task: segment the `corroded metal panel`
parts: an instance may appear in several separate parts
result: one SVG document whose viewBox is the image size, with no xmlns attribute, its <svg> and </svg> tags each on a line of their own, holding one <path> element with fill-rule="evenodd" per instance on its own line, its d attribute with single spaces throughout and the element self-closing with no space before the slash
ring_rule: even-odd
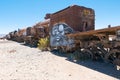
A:
<svg viewBox="0 0 120 80">
<path fill-rule="evenodd" d="M 84 7 L 82 6 L 72 5 L 74 6 L 70 6 L 62 10 L 52 14 L 50 19 L 51 19 L 50 23 L 50 27 L 54 27 L 52 26 L 58 23 L 65 23 L 75 30 L 77 33 L 77 31 L 82 32 L 83 31 L 94 30 L 94 25 L 95 21 L 94 23 L 95 19 L 95 14 L 93 9 Z"/>
</svg>

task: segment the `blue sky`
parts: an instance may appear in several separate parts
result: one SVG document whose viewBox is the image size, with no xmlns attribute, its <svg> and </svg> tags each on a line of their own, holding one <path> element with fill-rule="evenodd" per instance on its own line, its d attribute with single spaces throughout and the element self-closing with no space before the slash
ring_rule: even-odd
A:
<svg viewBox="0 0 120 80">
<path fill-rule="evenodd" d="M 95 23 L 95 28 L 98 29 L 105 28 L 110 24 L 112 25 L 110 26 L 115 26 L 120 25 L 120 0 L 0 0 L 0 34 L 5 34 L 11 31 L 15 30 L 25 28 L 29 26 L 31 26 L 38 22 L 43 21 L 46 13 L 53 13 L 60 10 L 65 8 L 71 5 L 76 4 L 82 6 L 88 7 L 94 9 L 95 11 L 96 18 Z"/>
</svg>

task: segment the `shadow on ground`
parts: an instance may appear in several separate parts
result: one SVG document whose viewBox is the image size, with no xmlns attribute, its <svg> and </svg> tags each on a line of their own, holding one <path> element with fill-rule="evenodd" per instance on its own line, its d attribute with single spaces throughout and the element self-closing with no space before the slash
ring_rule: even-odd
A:
<svg viewBox="0 0 120 80">
<path fill-rule="evenodd" d="M 27 44 L 23 43 L 19 43 L 22 45 L 27 46 L 31 48 L 37 48 L 37 46 Z"/>
<path fill-rule="evenodd" d="M 97 61 L 89 60 L 83 60 L 75 61 L 71 60 L 70 54 L 60 53 L 58 52 L 60 51 L 55 50 L 50 52 L 54 53 L 52 54 L 59 56 L 68 58 L 66 60 L 70 61 L 77 64 L 84 66 L 91 69 L 105 74 L 116 78 L 120 79 L 120 70 L 116 70 L 116 66 L 110 63 L 106 63 L 101 60 Z"/>
</svg>

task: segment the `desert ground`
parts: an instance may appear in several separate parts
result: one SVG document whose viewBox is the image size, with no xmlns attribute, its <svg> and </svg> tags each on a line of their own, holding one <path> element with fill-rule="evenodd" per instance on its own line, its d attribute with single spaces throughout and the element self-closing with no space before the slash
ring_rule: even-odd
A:
<svg viewBox="0 0 120 80">
<path fill-rule="evenodd" d="M 67 57 L 63 55 L 56 52 L 52 52 L 46 51 L 43 52 L 36 48 L 31 48 L 33 47 L 26 46 L 21 43 L 5 40 L 0 40 L 0 80 L 120 80 L 120 71 L 116 70 L 115 66 L 111 64 L 98 61 L 83 61 L 75 62 L 69 61 Z"/>
</svg>

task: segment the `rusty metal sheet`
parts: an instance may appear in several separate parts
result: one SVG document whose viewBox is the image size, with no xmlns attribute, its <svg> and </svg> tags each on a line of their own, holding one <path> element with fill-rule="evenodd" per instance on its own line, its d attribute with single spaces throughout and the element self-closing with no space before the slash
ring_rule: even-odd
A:
<svg viewBox="0 0 120 80">
<path fill-rule="evenodd" d="M 55 24 L 60 23 L 65 23 L 75 30 L 76 31 L 82 32 L 83 31 L 94 30 L 94 25 L 95 21 L 94 23 L 95 19 L 95 14 L 93 9 L 84 7 L 82 6 L 72 5 L 74 6 L 70 6 L 64 9 L 52 14 L 50 20 L 51 18 L 50 24 L 50 28 L 52 28 Z"/>
</svg>

